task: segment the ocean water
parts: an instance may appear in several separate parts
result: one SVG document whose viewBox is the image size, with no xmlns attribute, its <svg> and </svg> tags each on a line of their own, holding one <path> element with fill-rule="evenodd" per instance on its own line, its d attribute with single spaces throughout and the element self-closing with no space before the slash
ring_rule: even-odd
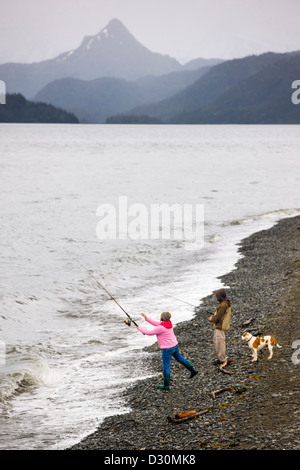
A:
<svg viewBox="0 0 300 470">
<path fill-rule="evenodd" d="M 1 213 L 0 352 L 0 449 L 63 449 L 79 440 L 97 427 L 106 416 L 127 411 L 119 392 L 133 382 L 149 376 L 144 346 L 154 342 L 153 338 L 144 336 L 124 324 L 125 315 L 98 285 L 90 274 L 97 278 L 135 320 L 142 323 L 141 311 L 158 318 L 162 311 L 170 310 L 174 324 L 193 318 L 194 309 L 206 295 L 223 285 L 217 277 L 232 270 L 238 258 L 238 244 L 245 237 L 259 230 L 271 227 L 279 219 L 300 214 L 300 166 L 299 162 L 300 126 L 189 126 L 15 125 L 1 124 L 0 129 L 0 209 Z M 97 207 L 105 203 L 118 207 L 119 196 L 126 196 L 129 204 L 140 204 L 148 208 L 153 204 L 202 204 L 204 208 L 204 242 L 168 239 L 128 239 L 102 240 L 97 235 Z"/>
</svg>

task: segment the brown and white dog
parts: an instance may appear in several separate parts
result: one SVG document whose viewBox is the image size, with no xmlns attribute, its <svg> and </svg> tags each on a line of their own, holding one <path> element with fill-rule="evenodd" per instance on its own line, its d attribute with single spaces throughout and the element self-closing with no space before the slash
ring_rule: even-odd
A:
<svg viewBox="0 0 300 470">
<path fill-rule="evenodd" d="M 274 337 L 269 335 L 267 336 L 260 337 L 256 337 L 247 332 L 245 332 L 242 336 L 242 340 L 244 340 L 248 342 L 249 347 L 253 353 L 253 357 L 252 362 L 257 360 L 257 354 L 258 350 L 262 349 L 263 347 L 268 346 L 269 352 L 270 353 L 268 359 L 271 359 L 273 355 L 273 348 L 275 345 L 279 348 L 283 347 L 279 345 L 277 341 Z"/>
</svg>

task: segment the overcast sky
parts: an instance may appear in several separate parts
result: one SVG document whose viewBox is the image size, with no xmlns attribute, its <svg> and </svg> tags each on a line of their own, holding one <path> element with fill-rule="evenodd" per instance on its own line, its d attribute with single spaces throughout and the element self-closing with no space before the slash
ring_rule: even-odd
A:
<svg viewBox="0 0 300 470">
<path fill-rule="evenodd" d="M 61 53 L 78 47 L 84 36 L 97 34 L 113 18 L 120 19 L 138 41 L 153 51 L 169 55 L 183 62 L 199 57 L 227 59 L 270 51 L 285 52 L 300 49 L 300 0 L 0 0 L 0 63 L 11 62 L 32 62 L 55 57 Z"/>
</svg>

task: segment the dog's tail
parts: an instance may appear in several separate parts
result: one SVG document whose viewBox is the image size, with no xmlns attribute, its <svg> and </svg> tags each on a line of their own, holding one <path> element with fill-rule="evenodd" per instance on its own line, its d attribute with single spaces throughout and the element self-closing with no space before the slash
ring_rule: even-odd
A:
<svg viewBox="0 0 300 470">
<path fill-rule="evenodd" d="M 283 347 L 279 345 L 277 340 L 272 335 L 270 338 L 270 343 L 272 346 L 276 346 L 275 345 L 279 348 L 281 348 Z"/>
</svg>

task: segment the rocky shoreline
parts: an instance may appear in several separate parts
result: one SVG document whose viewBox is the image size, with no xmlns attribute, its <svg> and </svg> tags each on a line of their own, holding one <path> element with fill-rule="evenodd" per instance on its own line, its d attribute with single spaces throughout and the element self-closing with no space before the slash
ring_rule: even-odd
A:
<svg viewBox="0 0 300 470">
<path fill-rule="evenodd" d="M 227 334 L 227 356 L 234 361 L 225 369 L 233 374 L 222 373 L 215 363 L 216 358 L 212 340 L 213 331 L 207 312 L 215 310 L 216 302 L 214 294 L 205 298 L 195 312 L 195 316 L 191 321 L 180 323 L 175 330 L 182 354 L 190 360 L 200 372 L 196 377 L 189 381 L 189 372 L 172 360 L 170 391 L 161 391 L 156 388 L 162 381 L 162 374 L 156 375 L 136 383 L 124 392 L 124 399 L 131 412 L 106 418 L 96 431 L 71 448 L 71 450 L 163 450 L 246 450 L 250 449 L 265 450 L 300 450 L 300 314 L 300 216 L 281 220 L 273 228 L 253 234 L 242 242 L 240 248 L 241 256 L 232 272 L 220 277 L 233 304 L 233 316 L 230 330 Z M 252 363 L 250 350 L 245 342 L 241 342 L 241 335 L 246 330 L 257 336 L 270 334 L 276 337 L 282 349 L 274 348 L 273 360 L 267 360 L 268 352 L 267 348 L 260 351 L 258 363 Z M 147 348 L 147 367 L 152 374 L 161 373 L 161 356 L 157 344 Z M 179 423 L 171 423 L 167 416 L 174 417 L 176 413 L 188 410 L 208 411 L 197 418 Z M 213 396 L 211 392 L 228 388 Z"/>
</svg>

